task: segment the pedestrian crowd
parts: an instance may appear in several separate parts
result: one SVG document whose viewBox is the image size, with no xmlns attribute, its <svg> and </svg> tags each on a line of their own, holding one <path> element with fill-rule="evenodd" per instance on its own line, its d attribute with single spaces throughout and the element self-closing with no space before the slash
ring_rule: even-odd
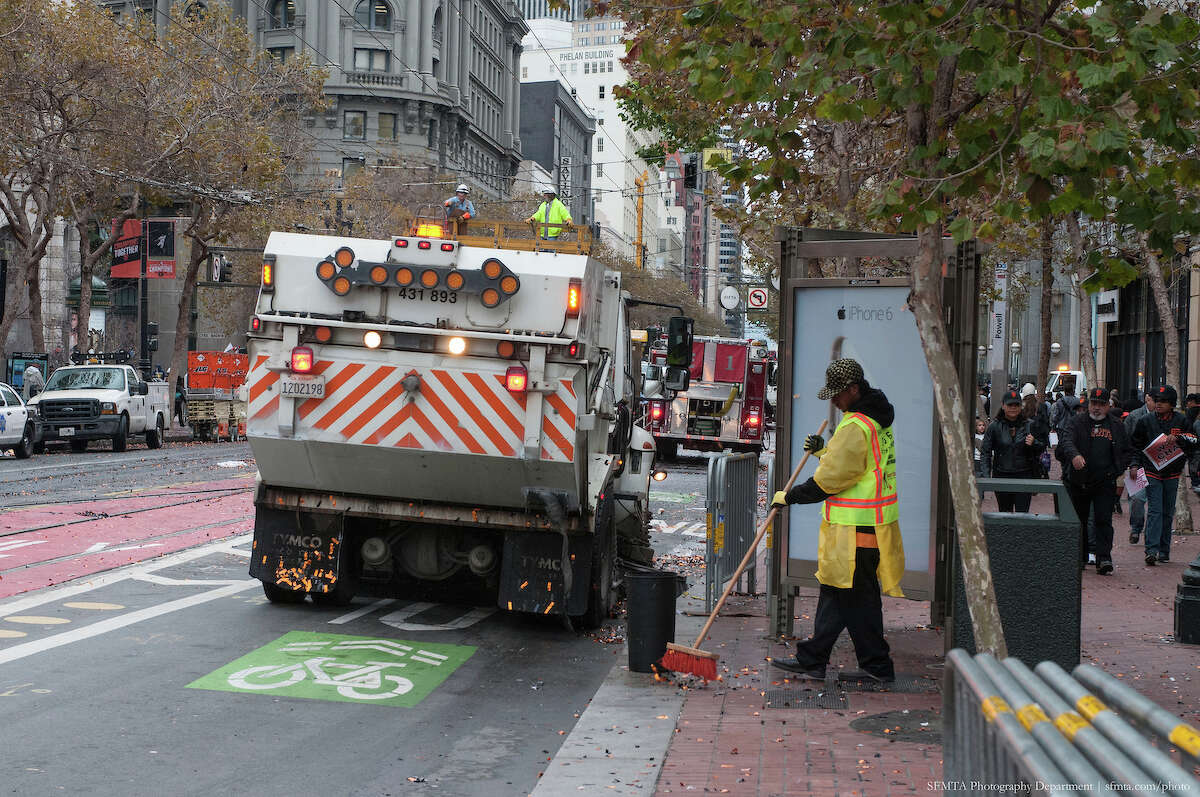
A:
<svg viewBox="0 0 1200 797">
<path fill-rule="evenodd" d="M 975 421 L 975 476 L 1008 479 L 1048 478 L 1052 457 L 1061 464 L 1062 479 L 1079 518 L 1082 533 L 1081 565 L 1094 564 L 1099 575 L 1112 574 L 1113 514 L 1122 515 L 1121 496 L 1128 502 L 1130 525 L 1129 544 L 1142 545 L 1146 567 L 1170 561 L 1172 527 L 1180 480 L 1187 468 L 1191 491 L 1200 495 L 1200 392 L 1186 395 L 1184 412 L 1177 410 L 1178 394 L 1172 386 L 1159 386 L 1143 394 L 1133 390 L 1123 403 L 1117 391 L 1096 387 L 1077 398 L 1070 384 L 1055 398 L 1039 398 L 1032 383 L 1017 390 L 1012 388 L 1001 395 L 999 410 L 989 419 L 986 385 L 981 385 L 980 407 L 983 414 Z M 995 491 L 999 512 L 1029 512 L 1031 492 Z"/>
</svg>

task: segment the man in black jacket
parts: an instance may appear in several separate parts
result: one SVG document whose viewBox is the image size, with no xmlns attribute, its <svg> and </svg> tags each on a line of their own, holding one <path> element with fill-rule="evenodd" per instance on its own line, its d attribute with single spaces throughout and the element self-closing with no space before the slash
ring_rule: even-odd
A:
<svg viewBox="0 0 1200 797">
<path fill-rule="evenodd" d="M 1151 391 L 1155 406 L 1154 413 L 1142 417 L 1135 423 L 1131 438 L 1136 463 L 1145 469 L 1148 485 L 1145 491 L 1147 504 L 1145 532 L 1145 564 L 1149 566 L 1169 561 L 1172 525 L 1180 475 L 1186 462 L 1186 453 L 1194 449 L 1198 439 L 1191 431 L 1183 414 L 1176 411 L 1177 393 L 1173 387 L 1163 386 Z M 1157 444 L 1154 459 L 1145 450 L 1160 437 L 1166 438 Z M 1155 464 L 1156 458 L 1162 467 Z"/>
<path fill-rule="evenodd" d="M 1109 414 L 1109 397 L 1103 388 L 1094 388 L 1088 392 L 1088 413 L 1074 416 L 1067 424 L 1059 444 L 1059 452 L 1064 465 L 1063 477 L 1080 522 L 1082 539 L 1081 564 L 1085 563 L 1089 524 L 1089 512 L 1093 516 L 1095 533 L 1094 548 L 1098 575 L 1109 575 L 1113 569 L 1111 553 L 1113 540 L 1112 513 L 1117 498 L 1115 481 L 1128 468 L 1133 453 L 1126 437 L 1123 422 Z"/>
</svg>

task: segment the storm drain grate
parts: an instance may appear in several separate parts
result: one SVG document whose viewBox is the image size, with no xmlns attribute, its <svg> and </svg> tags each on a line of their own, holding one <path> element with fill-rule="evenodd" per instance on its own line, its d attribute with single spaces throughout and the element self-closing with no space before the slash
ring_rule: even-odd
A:
<svg viewBox="0 0 1200 797">
<path fill-rule="evenodd" d="M 888 684 L 882 684 L 869 678 L 860 678 L 851 673 L 839 673 L 837 686 L 842 690 L 849 692 L 887 692 L 911 694 L 932 693 L 940 691 L 938 680 L 921 676 L 904 673 L 897 673 L 895 682 Z"/>
<path fill-rule="evenodd" d="M 848 703 L 844 694 L 836 691 L 818 691 L 810 689 L 792 688 L 775 688 L 766 690 L 766 708 L 785 709 L 848 709 Z"/>
</svg>

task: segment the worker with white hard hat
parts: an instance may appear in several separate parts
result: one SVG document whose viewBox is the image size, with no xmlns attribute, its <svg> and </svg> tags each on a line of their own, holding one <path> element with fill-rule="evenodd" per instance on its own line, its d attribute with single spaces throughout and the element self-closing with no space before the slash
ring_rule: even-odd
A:
<svg viewBox="0 0 1200 797">
<path fill-rule="evenodd" d="M 455 195 L 445 200 L 444 205 L 447 220 L 454 219 L 457 223 L 457 227 L 460 231 L 464 229 L 466 225 L 476 214 L 473 204 L 469 198 L 470 188 L 464 183 L 458 185 L 455 191 Z"/>
</svg>

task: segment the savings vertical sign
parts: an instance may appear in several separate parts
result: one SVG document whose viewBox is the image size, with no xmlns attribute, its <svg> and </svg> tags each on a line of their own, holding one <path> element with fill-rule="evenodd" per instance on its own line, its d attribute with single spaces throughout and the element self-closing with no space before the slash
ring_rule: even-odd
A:
<svg viewBox="0 0 1200 797">
<path fill-rule="evenodd" d="M 146 258 L 146 277 L 172 279 L 175 275 L 175 221 L 171 219 L 151 219 L 147 220 L 131 219 L 118 226 L 114 221 L 112 233 L 115 239 L 112 251 L 113 261 L 111 277 L 134 279 L 141 277 L 141 265 L 144 249 Z"/>
</svg>

